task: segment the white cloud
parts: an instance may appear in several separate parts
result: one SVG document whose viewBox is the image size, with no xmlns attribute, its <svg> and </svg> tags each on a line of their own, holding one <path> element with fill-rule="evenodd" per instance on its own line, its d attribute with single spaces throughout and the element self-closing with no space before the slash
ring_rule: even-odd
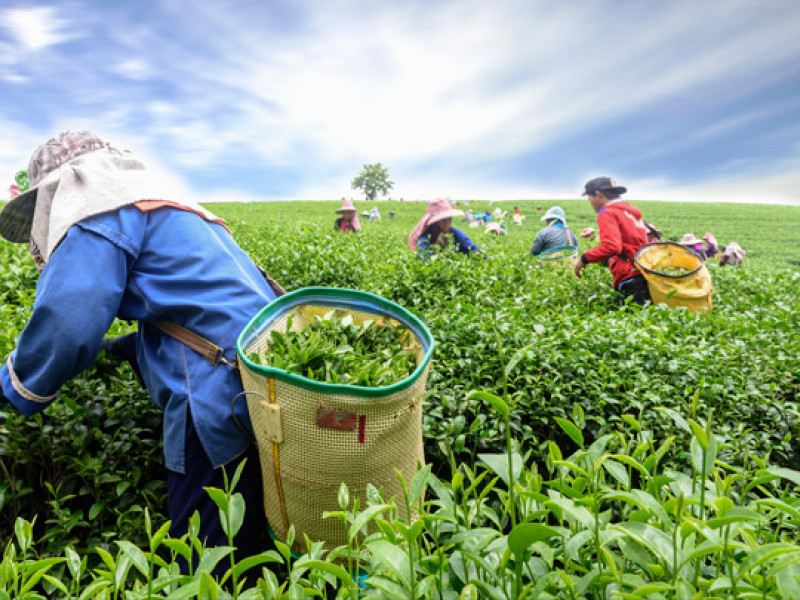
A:
<svg viewBox="0 0 800 600">
<path fill-rule="evenodd" d="M 134 80 L 147 80 L 151 75 L 151 69 L 147 62 L 141 59 L 129 59 L 117 63 L 113 68 L 114 72 L 124 77 Z"/>
<path fill-rule="evenodd" d="M 365 12 L 362 4 L 314 4 L 298 33 L 289 36 L 259 35 L 228 14 L 215 21 L 215 32 L 223 39 L 236 37 L 239 43 L 221 47 L 218 64 L 199 59 L 183 66 L 184 73 L 194 72 L 230 91 L 233 107 L 244 116 L 228 143 L 256 146 L 265 160 L 280 164 L 318 158 L 348 169 L 353 161 L 376 160 L 423 164 L 433 157 L 443 165 L 499 159 L 543 146 L 564 135 L 646 106 L 653 101 L 696 93 L 732 71 L 751 76 L 749 90 L 772 61 L 798 55 L 792 19 L 763 22 L 747 18 L 748 1 L 730 4 L 731 17 L 708 25 L 716 10 L 702 20 L 694 3 L 680 1 L 660 10 L 609 13 L 603 5 L 571 4 L 462 2 L 443 5 L 382 5 L 381 11 Z M 221 141 L 214 149 L 224 152 L 228 145 Z"/>
<path fill-rule="evenodd" d="M 0 21 L 10 33 L 13 38 L 25 49 L 36 51 L 67 41 L 73 37 L 72 33 L 68 32 L 69 21 L 58 17 L 54 8 L 48 7 L 37 7 L 33 8 L 17 8 L 0 11 Z"/>
<path fill-rule="evenodd" d="M 17 73 L 8 73 L 1 76 L 3 80 L 7 82 L 15 85 L 24 83 L 30 80 L 29 78 L 23 75 Z"/>
<path fill-rule="evenodd" d="M 558 2 L 551 0 L 466 0 L 438 3 L 298 0 L 285 9 L 289 17 L 259 3 L 201 3 L 188 12 L 180 1 L 160 3 L 152 22 L 123 22 L 126 12 L 97 3 L 94 25 L 119 32 L 98 42 L 96 62 L 75 67 L 72 60 L 43 51 L 31 76 L 56 80 L 65 66 L 71 78 L 57 89 L 76 94 L 60 113 L 42 115 L 42 121 L 75 127 L 76 121 L 123 136 L 188 173 L 203 170 L 205 181 L 216 166 L 237 160 L 243 153 L 298 180 L 281 192 L 294 197 L 334 198 L 356 196 L 349 183 L 364 162 L 384 162 L 397 184 L 392 197 L 514 198 L 575 197 L 583 180 L 579 172 L 560 188 L 519 174 L 511 184 L 485 167 L 573 139 L 605 122 L 625 127 L 626 118 L 671 102 L 691 114 L 696 98 L 723 104 L 783 78 L 800 57 L 800 39 L 796 34 L 800 5 L 794 0 L 735 0 L 714 4 L 683 0 L 666 3 Z M 764 121 L 778 108 L 791 115 L 790 99 L 743 107 L 738 113 L 723 112 L 690 131 L 667 132 L 638 158 L 658 159 Z M 70 25 L 52 8 L 4 10 L 6 25 L 23 48 L 41 50 L 66 39 Z M 782 198 L 798 189 L 790 175 L 776 169 L 754 177 Z M 713 165 L 711 157 L 703 177 L 717 177 L 703 193 L 726 188 L 732 164 Z M 668 195 L 689 187 L 666 178 L 651 191 Z M 127 79 L 119 89 L 106 84 L 107 66 Z M 755 170 L 759 156 L 743 157 L 740 178 Z M 21 85 L 23 75 L 0 71 L 0 81 Z M 586 163 L 604 160 L 600 143 L 595 154 L 584 153 Z M 593 170 L 597 165 L 576 162 L 576 171 Z M 627 129 L 622 135 L 637 136 L 641 132 Z"/>
</svg>

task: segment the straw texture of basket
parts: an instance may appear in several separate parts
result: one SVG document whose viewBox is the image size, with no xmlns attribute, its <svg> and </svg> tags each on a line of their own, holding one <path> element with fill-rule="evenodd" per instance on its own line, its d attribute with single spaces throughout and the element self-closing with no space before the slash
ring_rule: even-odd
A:
<svg viewBox="0 0 800 600">
<path fill-rule="evenodd" d="M 351 500 L 360 498 L 360 507 L 366 507 L 366 487 L 369 482 L 383 492 L 385 499 L 403 496 L 396 469 L 408 483 L 424 461 L 422 439 L 422 402 L 434 340 L 423 323 L 400 306 L 374 295 L 358 291 L 327 288 L 306 288 L 281 297 L 262 310 L 242 332 L 237 343 L 240 369 L 252 425 L 257 438 L 263 476 L 265 512 L 275 537 L 284 541 L 290 524 L 295 526 L 295 550 L 303 552 L 304 533 L 311 541 L 323 540 L 329 548 L 347 543 L 340 519 L 322 519 L 323 512 L 340 510 L 337 498 L 341 483 L 348 485 Z M 289 320 L 293 331 L 297 331 L 332 310 L 339 316 L 350 315 L 356 325 L 369 320 L 405 325 L 412 332 L 405 346 L 416 355 L 416 369 L 409 377 L 390 386 L 375 388 L 318 382 L 281 370 L 257 364 L 247 359 L 250 353 L 265 353 L 271 331 L 285 332 Z M 403 515 L 402 501 L 397 505 Z"/>
</svg>

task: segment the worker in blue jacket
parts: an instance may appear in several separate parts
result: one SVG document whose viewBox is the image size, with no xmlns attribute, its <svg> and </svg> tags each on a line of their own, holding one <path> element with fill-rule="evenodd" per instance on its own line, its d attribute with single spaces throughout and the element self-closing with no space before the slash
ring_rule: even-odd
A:
<svg viewBox="0 0 800 600">
<path fill-rule="evenodd" d="M 559 206 L 552 206 L 540 220 L 547 222 L 547 226 L 539 231 L 535 238 L 534 243 L 530 250 L 531 254 L 535 256 L 552 249 L 567 246 L 574 246 L 577 251 L 578 242 L 577 238 L 567 224 L 564 210 Z"/>
<path fill-rule="evenodd" d="M 412 231 L 408 238 L 409 247 L 421 258 L 426 259 L 430 257 L 435 249 L 443 249 L 452 244 L 457 252 L 465 254 L 480 252 L 480 248 L 460 229 L 452 227 L 452 218 L 465 215 L 463 211 L 452 208 L 447 199 L 436 199 L 428 203 L 426 212 Z"/>
<path fill-rule="evenodd" d="M 230 480 L 239 463 L 248 460 L 236 491 L 243 494 L 246 504 L 245 522 L 235 540 L 237 559 L 263 551 L 268 541 L 258 453 L 251 440 L 252 430 L 244 401 L 235 404 L 236 420 L 231 414 L 230 402 L 243 388 L 234 367 L 236 335 L 275 295 L 258 268 L 235 242 L 223 222 L 195 203 L 162 199 L 158 183 L 132 153 L 114 148 L 89 131 L 67 131 L 49 140 L 34 151 L 29 165 L 29 188 L 7 204 L 0 214 L 0 235 L 12 242 L 26 243 L 40 273 L 32 315 L 0 372 L 3 399 L 28 416 L 41 412 L 55 399 L 62 384 L 91 366 L 100 352 L 105 335 L 115 318 L 138 322 L 138 331 L 131 337 L 112 341 L 108 348 L 130 356 L 153 400 L 163 411 L 163 433 L 171 535 L 175 538 L 187 533 L 189 517 L 197 510 L 201 518 L 201 536 L 209 547 L 229 544 L 220 524 L 217 508 L 202 487 L 223 488 L 223 469 Z M 159 322 L 174 322 L 223 348 L 214 363 L 153 325 Z"/>
</svg>

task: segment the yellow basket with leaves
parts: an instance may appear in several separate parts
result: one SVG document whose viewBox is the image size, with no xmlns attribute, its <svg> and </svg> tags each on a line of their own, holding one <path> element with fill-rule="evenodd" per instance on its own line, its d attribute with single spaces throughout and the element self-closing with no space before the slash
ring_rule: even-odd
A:
<svg viewBox="0 0 800 600">
<path fill-rule="evenodd" d="M 713 284 L 709 270 L 700 256 L 685 246 L 672 242 L 656 242 L 643 245 L 634 257 L 634 263 L 646 279 L 653 304 L 666 304 L 671 307 L 685 306 L 691 312 L 710 310 L 712 305 Z"/>
</svg>

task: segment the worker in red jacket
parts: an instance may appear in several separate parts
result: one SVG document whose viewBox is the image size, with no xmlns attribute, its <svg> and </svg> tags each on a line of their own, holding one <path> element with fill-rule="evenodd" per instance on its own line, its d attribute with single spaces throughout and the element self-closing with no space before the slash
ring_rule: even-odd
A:
<svg viewBox="0 0 800 600">
<path fill-rule="evenodd" d="M 587 196 L 597 215 L 597 221 L 600 244 L 594 248 L 583 253 L 575 263 L 574 272 L 580 278 L 581 272 L 588 264 L 607 261 L 613 277 L 613 285 L 615 290 L 620 293 L 619 300 L 624 301 L 629 297 L 639 305 L 651 300 L 647 282 L 635 265 L 633 259 L 639 248 L 647 242 L 647 227 L 638 208 L 621 199 L 627 188 L 620 186 L 610 177 L 597 177 L 587 182 L 583 194 Z"/>
</svg>

